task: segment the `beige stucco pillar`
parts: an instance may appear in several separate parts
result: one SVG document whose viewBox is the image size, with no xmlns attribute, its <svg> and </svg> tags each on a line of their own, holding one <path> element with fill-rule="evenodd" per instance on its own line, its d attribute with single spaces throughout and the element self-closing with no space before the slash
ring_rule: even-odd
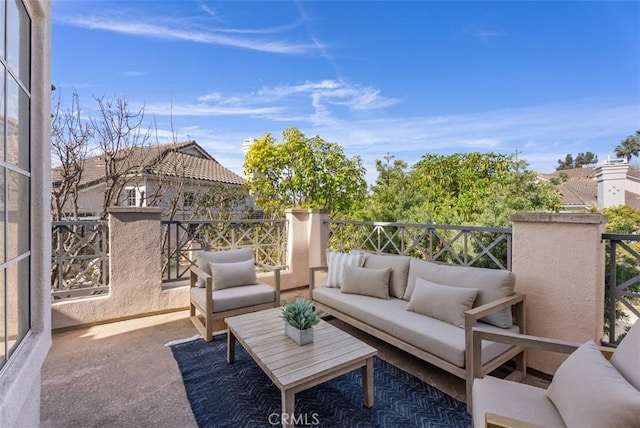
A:
<svg viewBox="0 0 640 428">
<path fill-rule="evenodd" d="M 513 230 L 513 251 L 512 270 L 516 276 L 516 291 L 526 294 L 526 321 L 529 334 L 584 343 L 591 339 L 599 341 L 603 334 L 604 300 L 605 248 L 601 236 L 605 232 L 606 217 L 600 214 L 567 214 L 529 213 L 512 215 Z M 566 356 L 538 351 L 529 351 L 528 366 L 552 375 Z"/>
<path fill-rule="evenodd" d="M 162 253 L 161 230 L 161 208 L 149 207 L 111 207 L 109 218 L 109 254 L 110 278 L 108 295 L 58 302 L 52 304 L 52 320 L 53 328 L 57 328 L 101 322 L 182 309 L 188 306 L 188 287 L 163 288 L 161 267 Z"/>
<path fill-rule="evenodd" d="M 328 217 L 328 211 L 316 209 L 287 209 L 285 215 L 288 225 L 287 250 L 287 270 L 283 272 L 281 279 L 281 289 L 286 290 L 301 287 L 308 285 L 308 267 L 323 264 L 325 259 L 324 251 L 327 243 L 327 237 L 324 222 Z"/>
</svg>

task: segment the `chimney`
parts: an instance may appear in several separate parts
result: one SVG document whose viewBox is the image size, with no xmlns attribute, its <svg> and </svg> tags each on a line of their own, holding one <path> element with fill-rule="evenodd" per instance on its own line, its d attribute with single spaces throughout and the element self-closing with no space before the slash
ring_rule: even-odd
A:
<svg viewBox="0 0 640 428">
<path fill-rule="evenodd" d="M 614 159 L 616 160 L 607 159 L 604 163 L 595 169 L 595 175 L 597 183 L 597 203 L 599 209 L 625 205 L 626 178 L 629 165 L 625 159 Z"/>
</svg>

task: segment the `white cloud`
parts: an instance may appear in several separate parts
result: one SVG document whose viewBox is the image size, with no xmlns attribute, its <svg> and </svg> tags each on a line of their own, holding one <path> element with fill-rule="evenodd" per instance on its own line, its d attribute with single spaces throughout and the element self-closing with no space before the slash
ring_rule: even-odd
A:
<svg viewBox="0 0 640 428">
<path fill-rule="evenodd" d="M 94 15 L 90 16 L 61 17 L 59 20 L 69 25 L 96 30 L 103 30 L 117 33 L 162 39 L 178 40 L 234 47 L 264 52 L 284 54 L 303 54 L 319 50 L 317 43 L 294 43 L 277 40 L 266 40 L 253 38 L 228 36 L 220 34 L 214 30 L 204 30 L 193 28 L 185 28 L 184 22 L 173 22 L 163 25 L 155 23 L 147 22 L 140 18 L 132 19 L 123 18 L 115 19 L 111 17 Z M 230 29 L 222 32 L 231 33 Z M 266 33 L 274 32 L 271 30 Z"/>
</svg>

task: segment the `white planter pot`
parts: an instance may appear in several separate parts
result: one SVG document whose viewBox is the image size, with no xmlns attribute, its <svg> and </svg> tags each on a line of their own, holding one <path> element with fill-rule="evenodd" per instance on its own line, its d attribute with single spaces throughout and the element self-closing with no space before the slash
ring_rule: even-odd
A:
<svg viewBox="0 0 640 428">
<path fill-rule="evenodd" d="M 313 342 L 313 328 L 310 328 L 303 330 L 298 329 L 292 326 L 287 322 L 285 321 L 284 326 L 285 324 L 285 335 L 289 337 L 294 340 L 297 344 L 301 345 L 305 345 Z"/>
</svg>

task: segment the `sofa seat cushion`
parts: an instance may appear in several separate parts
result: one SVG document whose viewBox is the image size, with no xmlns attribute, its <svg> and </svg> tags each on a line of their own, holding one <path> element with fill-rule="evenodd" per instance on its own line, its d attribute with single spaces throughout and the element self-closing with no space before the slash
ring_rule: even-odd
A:
<svg viewBox="0 0 640 428">
<path fill-rule="evenodd" d="M 473 404 L 473 427 L 485 427 L 485 413 L 492 413 L 512 418 L 540 426 L 550 428 L 565 427 L 563 420 L 552 402 L 547 398 L 545 389 L 510 381 L 499 379 L 489 376 L 479 379 L 474 379 L 472 396 Z"/>
<path fill-rule="evenodd" d="M 408 301 L 411 297 L 417 277 L 439 284 L 460 287 L 478 289 L 478 294 L 473 307 L 477 307 L 514 294 L 515 282 L 515 276 L 512 272 L 503 270 L 451 265 L 445 265 L 423 260 L 411 258 L 406 291 L 403 298 Z M 483 321 L 499 327 L 508 328 L 513 325 L 511 309 L 510 307 L 482 318 Z"/>
<path fill-rule="evenodd" d="M 217 313 L 244 307 L 275 302 L 275 291 L 273 287 L 263 283 L 259 283 L 251 285 L 240 286 L 214 291 L 212 292 L 213 296 L 213 313 Z M 191 299 L 203 308 L 205 307 L 205 298 L 206 290 L 202 288 L 191 287 Z"/>
<path fill-rule="evenodd" d="M 392 269 L 389 283 L 389 293 L 391 297 L 402 298 L 406 289 L 410 261 L 410 257 L 406 256 L 386 254 L 374 254 L 366 253 L 365 256 L 364 267 L 377 269 L 390 268 Z"/>
<path fill-rule="evenodd" d="M 407 302 L 402 299 L 393 298 L 386 300 L 368 296 L 341 293 L 340 290 L 324 287 L 318 287 L 313 290 L 313 300 L 335 309 L 364 323 L 462 368 L 465 364 L 465 330 L 445 322 L 406 310 Z M 483 364 L 493 359 L 510 349 L 510 345 L 487 341 L 482 341 L 482 360 Z M 483 323 L 478 323 L 487 330 L 502 332 L 506 330 Z M 517 327 L 512 327 L 509 331 L 518 332 Z"/>
</svg>

